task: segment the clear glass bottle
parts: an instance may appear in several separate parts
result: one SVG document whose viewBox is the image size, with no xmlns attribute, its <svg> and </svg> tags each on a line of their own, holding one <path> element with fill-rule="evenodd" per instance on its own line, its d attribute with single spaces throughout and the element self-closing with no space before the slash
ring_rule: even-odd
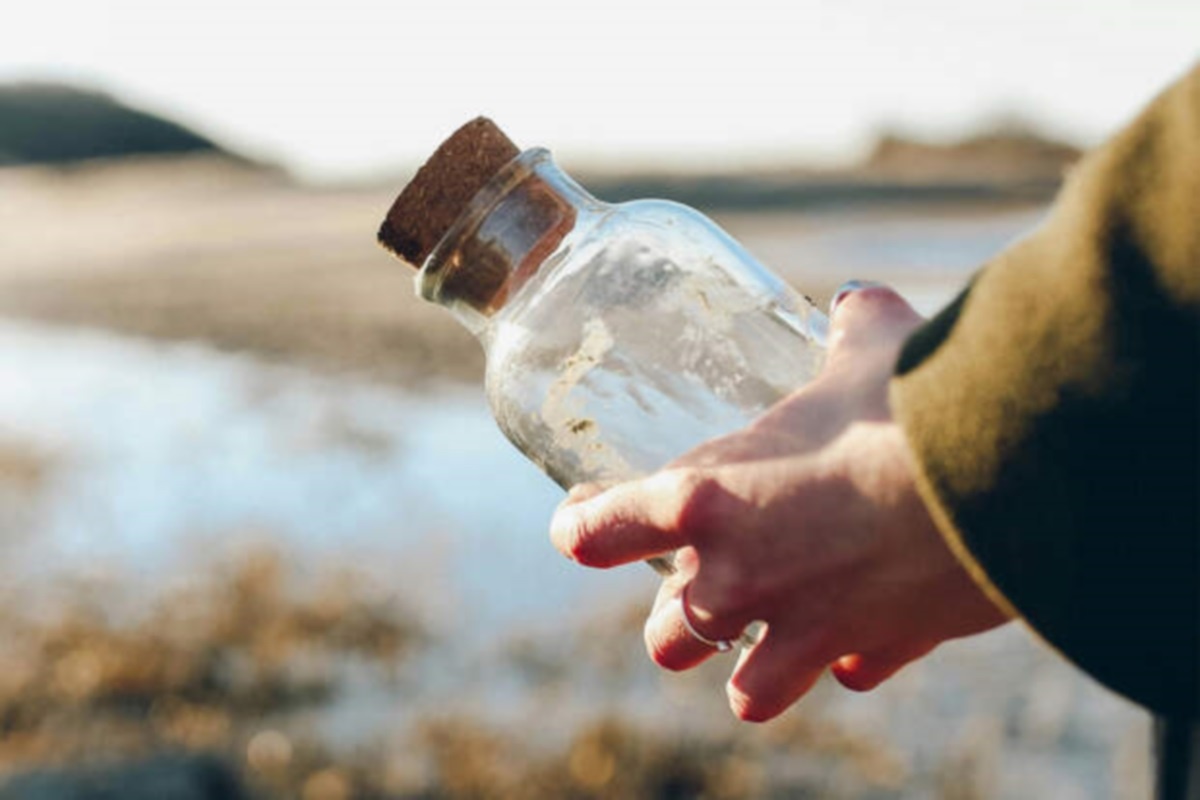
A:
<svg viewBox="0 0 1200 800">
<path fill-rule="evenodd" d="M 429 255 L 416 278 L 421 296 L 450 308 L 486 348 L 486 392 L 498 425 L 516 446 L 565 489 L 578 482 L 623 480 L 657 469 L 699 443 L 740 428 L 815 375 L 823 360 L 827 320 L 811 303 L 762 266 L 711 220 L 684 205 L 653 199 L 611 205 L 597 200 L 559 169 L 544 148 L 522 152 L 479 191 Z"/>
</svg>

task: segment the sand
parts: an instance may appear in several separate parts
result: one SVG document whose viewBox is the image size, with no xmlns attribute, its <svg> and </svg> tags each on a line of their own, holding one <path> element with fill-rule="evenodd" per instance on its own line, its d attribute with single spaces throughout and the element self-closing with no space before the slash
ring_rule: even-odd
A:
<svg viewBox="0 0 1200 800">
<path fill-rule="evenodd" d="M 447 312 L 415 297 L 412 270 L 376 245 L 376 231 L 405 177 L 365 187 L 315 187 L 299 184 L 284 175 L 206 156 L 93 163 L 69 169 L 11 168 L 0 171 L 0 315 L 99 328 L 157 339 L 194 341 L 325 371 L 345 372 L 414 389 L 449 381 L 476 382 L 482 377 L 483 355 L 477 343 Z M 886 264 L 897 249 L 909 247 L 915 235 L 953 241 L 974 218 L 1012 232 L 1029 223 L 1030 207 L 973 203 L 932 207 L 915 203 L 910 207 L 816 210 L 739 211 L 714 215 L 730 233 L 822 307 L 843 279 L 880 278 L 936 300 L 949 296 L 975 263 Z M 946 232 L 936 225 L 959 226 Z"/>
<path fill-rule="evenodd" d="M 315 189 L 298 186 L 285 178 L 203 157 L 186 160 L 97 165 L 65 173 L 32 168 L 0 172 L 0 248 L 7 254 L 0 268 L 0 314 L 64 324 L 100 327 L 145 337 L 202 341 L 218 347 L 335 371 L 347 371 L 414 386 L 441 379 L 474 380 L 482 373 L 482 354 L 476 342 L 446 313 L 415 298 L 411 271 L 375 244 L 375 230 L 392 200 L 392 189 Z"/>
</svg>

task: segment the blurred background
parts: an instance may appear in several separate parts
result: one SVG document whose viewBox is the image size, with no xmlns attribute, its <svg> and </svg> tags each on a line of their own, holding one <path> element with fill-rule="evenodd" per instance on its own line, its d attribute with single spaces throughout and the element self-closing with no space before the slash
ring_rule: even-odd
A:
<svg viewBox="0 0 1200 800">
<path fill-rule="evenodd" d="M 780 719 L 763 727 L 736 723 L 724 707 L 725 661 L 682 675 L 658 673 L 645 658 L 639 632 L 655 579 L 640 567 L 597 575 L 568 565 L 546 542 L 545 525 L 560 493 L 499 436 L 482 401 L 479 347 L 447 314 L 414 299 L 410 271 L 374 245 L 375 227 L 411 172 L 461 122 L 488 113 L 520 144 L 549 146 L 564 167 L 605 200 L 656 194 L 698 206 L 819 304 L 850 277 L 889 281 L 929 314 L 993 254 L 1038 222 L 1068 167 L 1200 56 L 1200 5 L 1191 0 L 793 2 L 577 4 L 467 0 L 313 3 L 40 0 L 12 5 L 0 37 L 0 798 L 966 798 L 1146 798 L 1150 789 L 1146 714 L 1094 684 L 1017 626 L 945 647 L 865 697 L 825 684 Z"/>
</svg>

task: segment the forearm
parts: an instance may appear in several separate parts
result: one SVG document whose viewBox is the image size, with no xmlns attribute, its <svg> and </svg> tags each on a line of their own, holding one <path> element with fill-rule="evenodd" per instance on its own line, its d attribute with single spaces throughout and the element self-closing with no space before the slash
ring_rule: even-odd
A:
<svg viewBox="0 0 1200 800">
<path fill-rule="evenodd" d="M 911 337 L 899 361 L 890 399 L 918 460 L 921 489 L 947 540 L 994 599 L 1021 614 L 1052 643 L 1108 685 L 1158 710 L 1197 713 L 1198 521 L 1200 294 L 1200 72 L 1199 68 L 1157 100 L 1141 118 L 1077 168 L 1043 228 L 986 267 L 965 296 Z"/>
</svg>

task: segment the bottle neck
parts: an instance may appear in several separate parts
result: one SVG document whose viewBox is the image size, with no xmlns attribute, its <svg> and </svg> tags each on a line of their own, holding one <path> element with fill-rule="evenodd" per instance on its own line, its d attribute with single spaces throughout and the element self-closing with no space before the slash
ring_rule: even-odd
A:
<svg viewBox="0 0 1200 800">
<path fill-rule="evenodd" d="M 481 189 L 429 256 L 417 276 L 418 292 L 426 299 L 450 308 L 468 328 L 479 334 L 486 327 L 488 319 L 507 304 L 576 226 L 582 212 L 602 205 L 555 165 L 548 151 L 540 148 L 526 151 L 503 168 Z"/>
</svg>

